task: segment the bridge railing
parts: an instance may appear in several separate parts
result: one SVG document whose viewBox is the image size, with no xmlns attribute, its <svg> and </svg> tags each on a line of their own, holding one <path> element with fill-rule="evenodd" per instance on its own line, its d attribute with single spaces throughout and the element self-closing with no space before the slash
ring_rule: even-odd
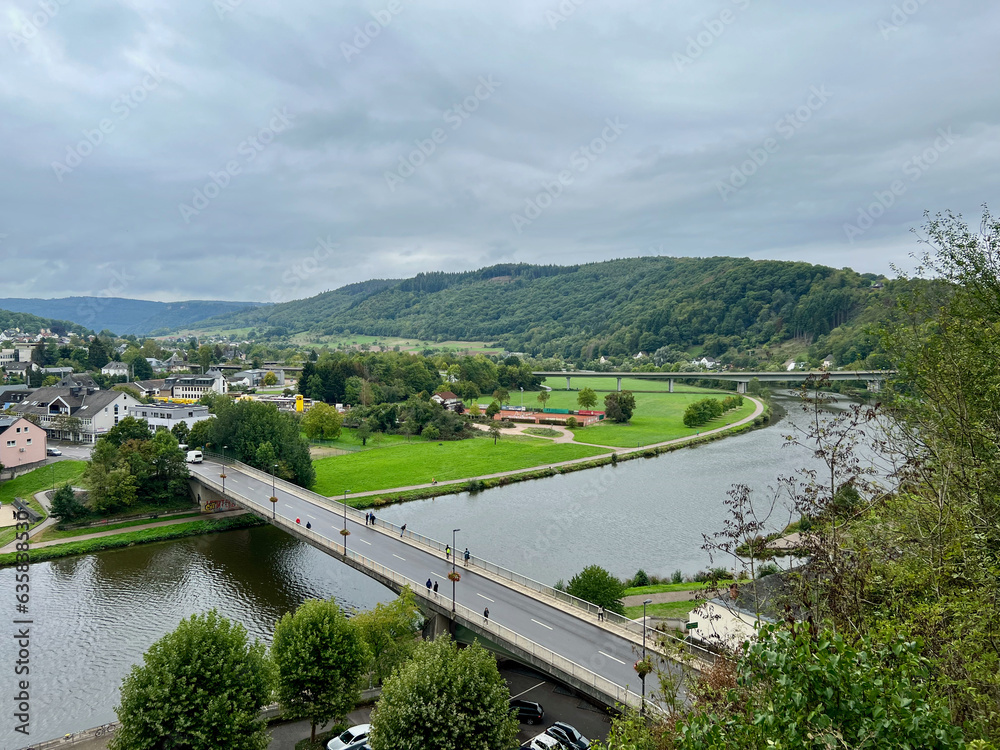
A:
<svg viewBox="0 0 1000 750">
<path fill-rule="evenodd" d="M 488 633 L 504 644 L 512 646 L 548 664 L 553 668 L 604 695 L 613 702 L 637 708 L 642 704 L 642 696 L 580 665 L 500 624 L 489 620 L 479 613 L 463 605 L 455 603 L 455 613 L 472 626 Z M 417 597 L 440 606 L 446 602 L 446 597 L 425 594 L 423 585 L 354 551 L 323 536 L 315 530 L 308 529 L 283 517 L 275 516 L 275 521 L 308 538 L 317 546 L 326 548 L 336 555 L 345 557 L 399 586 L 408 585 Z M 272 512 L 269 501 L 259 502 L 230 489 L 225 492 L 250 509 L 266 517 Z M 210 487 L 222 492 L 221 483 L 201 477 Z M 656 709 L 655 705 L 647 700 L 647 706 Z"/>
<path fill-rule="evenodd" d="M 470 556 L 469 565 L 542 596 L 555 600 L 596 620 L 598 616 L 599 606 L 482 558 Z M 712 665 L 718 656 L 714 653 L 689 640 L 658 630 L 639 620 L 633 620 L 613 612 L 605 612 L 605 622 L 619 627 L 642 638 L 644 628 L 645 634 L 651 645 L 663 639 L 682 647 L 690 654 Z M 273 481 L 275 486 L 289 493 L 330 508 L 339 513 L 344 512 L 344 504 L 281 479 L 275 478 L 270 474 L 233 459 L 214 453 L 206 453 L 205 457 L 232 466 L 263 481 Z M 444 554 L 447 545 L 437 540 L 378 518 L 378 525 L 388 529 L 406 540 Z M 364 512 L 347 505 L 346 514 L 358 523 L 364 523 Z"/>
</svg>

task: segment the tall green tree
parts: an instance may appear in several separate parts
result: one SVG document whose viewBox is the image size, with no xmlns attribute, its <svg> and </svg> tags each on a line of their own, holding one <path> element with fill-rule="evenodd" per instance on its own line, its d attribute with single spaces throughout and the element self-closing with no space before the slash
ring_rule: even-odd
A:
<svg viewBox="0 0 1000 750">
<path fill-rule="evenodd" d="M 508 687 L 498 671 L 494 657 L 477 643 L 461 650 L 447 637 L 440 637 L 432 641 L 420 643 L 410 661 L 385 682 L 380 700 L 372 714 L 369 742 L 373 750 L 470 750 L 509 750 L 516 745 L 518 722 L 510 713 Z"/>
<path fill-rule="evenodd" d="M 412 656 L 418 644 L 417 639 L 423 620 L 413 592 L 408 586 L 404 586 L 399 596 L 389 604 L 378 603 L 373 609 L 356 613 L 351 620 L 358 628 L 369 650 L 370 660 L 367 669 L 381 685 L 392 673 Z"/>
<path fill-rule="evenodd" d="M 591 410 L 597 403 L 597 396 L 595 391 L 588 387 L 584 387 L 579 392 L 577 396 L 577 402 L 580 408 L 586 410 Z"/>
<path fill-rule="evenodd" d="M 625 391 L 608 393 L 605 397 L 605 411 L 607 418 L 615 422 L 626 423 L 630 421 L 635 409 L 635 401 L 634 396 L 631 391 Z"/>
<path fill-rule="evenodd" d="M 269 740 L 265 724 L 258 715 L 270 698 L 271 671 L 262 643 L 251 643 L 244 628 L 227 620 L 214 610 L 202 615 L 193 615 L 151 646 L 143 656 L 143 664 L 134 666 L 121 685 L 121 705 L 115 709 L 121 724 L 110 742 L 111 750 L 159 750 L 166 748 L 266 750 Z"/>
<path fill-rule="evenodd" d="M 603 607 L 607 610 L 624 615 L 624 606 L 621 600 L 625 590 L 625 585 L 604 568 L 596 565 L 590 565 L 571 578 L 566 588 L 567 593 L 584 600 Z"/>
<path fill-rule="evenodd" d="M 331 440 L 338 438 L 341 432 L 342 416 L 333 406 L 320 402 L 313 405 L 304 415 L 301 423 L 303 430 L 310 440 L 322 439 Z"/>
<path fill-rule="evenodd" d="M 276 669 L 276 693 L 285 719 L 309 719 L 311 726 L 311 741 L 315 742 L 317 725 L 345 717 L 357 704 L 360 698 L 360 680 L 370 660 L 369 651 L 360 629 L 343 614 L 336 602 L 311 599 L 302 603 L 294 614 L 286 613 L 276 625 L 271 653 Z"/>
<path fill-rule="evenodd" d="M 550 400 L 551 394 L 549 390 L 543 390 L 538 393 L 537 399 L 540 405 L 544 408 L 549 400 Z"/>
</svg>

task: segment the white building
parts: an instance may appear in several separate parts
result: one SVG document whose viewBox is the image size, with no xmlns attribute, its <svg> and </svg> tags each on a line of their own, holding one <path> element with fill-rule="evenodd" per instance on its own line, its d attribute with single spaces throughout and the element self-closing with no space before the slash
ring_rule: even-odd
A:
<svg viewBox="0 0 1000 750">
<path fill-rule="evenodd" d="M 117 391 L 105 391 L 81 386 L 41 388 L 33 392 L 22 402 L 13 406 L 11 410 L 20 415 L 35 415 L 41 427 L 46 430 L 50 439 L 62 439 L 92 443 L 130 414 L 130 409 L 141 405 L 134 395 Z M 76 431 L 70 431 L 67 423 L 69 417 L 79 420 Z"/>
<path fill-rule="evenodd" d="M 101 373 L 110 376 L 124 376 L 128 377 L 130 374 L 130 367 L 127 363 L 116 361 L 111 361 L 101 368 Z"/>
<path fill-rule="evenodd" d="M 166 378 L 161 393 L 165 390 L 169 391 L 171 398 L 197 400 L 207 393 L 213 392 L 223 394 L 228 393 L 229 385 L 225 377 L 220 371 L 213 369 L 202 375 L 179 375 Z"/>
<path fill-rule="evenodd" d="M 132 409 L 130 415 L 138 419 L 145 419 L 152 430 L 170 429 L 177 424 L 183 422 L 190 428 L 196 423 L 212 418 L 207 406 L 194 404 L 161 403 L 146 405 L 141 405 Z"/>
</svg>

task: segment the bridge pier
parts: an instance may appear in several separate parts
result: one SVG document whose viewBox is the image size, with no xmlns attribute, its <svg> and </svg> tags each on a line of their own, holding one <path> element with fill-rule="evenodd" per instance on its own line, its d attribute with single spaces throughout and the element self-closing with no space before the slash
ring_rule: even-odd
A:
<svg viewBox="0 0 1000 750">
<path fill-rule="evenodd" d="M 673 380 L 672 378 L 668 380 L 668 392 L 673 394 L 674 390 L 674 378 Z"/>
<path fill-rule="evenodd" d="M 747 394 L 748 381 L 737 381 L 737 394 Z"/>
<path fill-rule="evenodd" d="M 443 614 L 437 612 L 425 610 L 424 614 L 427 616 L 423 630 L 424 639 L 433 640 L 442 635 L 447 635 L 451 633 L 452 620 Z"/>
<path fill-rule="evenodd" d="M 617 391 L 621 393 L 622 387 L 622 377 L 619 376 L 617 379 Z"/>
<path fill-rule="evenodd" d="M 566 389 L 567 391 L 571 390 L 571 378 L 570 376 L 566 376 Z"/>
<path fill-rule="evenodd" d="M 868 392 L 878 393 L 881 389 L 881 380 L 867 380 L 866 383 Z"/>
</svg>

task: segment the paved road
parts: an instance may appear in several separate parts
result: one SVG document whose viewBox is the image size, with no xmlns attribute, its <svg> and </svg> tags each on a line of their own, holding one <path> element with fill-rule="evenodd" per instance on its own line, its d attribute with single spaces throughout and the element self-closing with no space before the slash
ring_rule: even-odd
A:
<svg viewBox="0 0 1000 750">
<path fill-rule="evenodd" d="M 456 587 L 456 601 L 477 612 L 489 607 L 491 621 L 500 624 L 619 685 L 639 694 L 641 682 L 632 667 L 639 650 L 630 640 L 582 613 L 576 614 L 560 609 L 478 573 L 471 567 L 462 571 L 462 578 Z M 444 605 L 451 601 L 452 587 L 446 576 L 452 567 L 442 554 L 433 553 L 400 538 L 395 531 L 366 526 L 362 520 L 354 521 L 349 511 L 347 516 L 348 548 L 414 581 L 414 586 L 423 590 L 428 579 L 439 584 L 439 598 Z M 296 518 L 338 546 L 342 544 L 340 532 L 344 525 L 343 506 L 317 494 L 311 502 L 278 486 L 276 514 L 294 523 Z M 225 488 L 267 505 L 272 490 L 271 483 L 242 473 L 232 466 L 226 468 Z M 218 484 L 222 467 L 219 463 L 191 464 L 191 471 Z M 309 496 L 315 494 L 298 491 Z"/>
</svg>

